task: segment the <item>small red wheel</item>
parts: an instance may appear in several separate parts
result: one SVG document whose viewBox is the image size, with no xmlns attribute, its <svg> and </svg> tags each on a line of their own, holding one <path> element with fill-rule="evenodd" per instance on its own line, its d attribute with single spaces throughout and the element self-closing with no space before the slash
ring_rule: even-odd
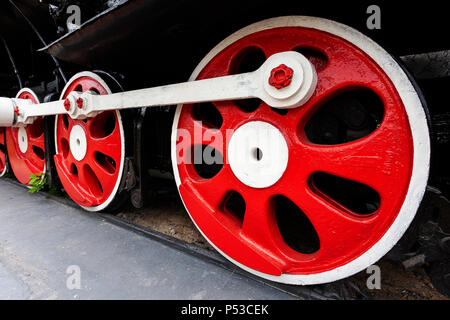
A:
<svg viewBox="0 0 450 320">
<path fill-rule="evenodd" d="M 64 189 L 73 200 L 85 209 L 91 211 L 99 211 L 105 209 L 114 203 L 118 194 L 123 171 L 125 151 L 125 141 L 121 115 L 119 111 L 108 111 L 100 114 L 95 117 L 82 120 L 74 120 L 67 115 L 57 116 L 55 120 L 55 142 L 56 146 L 55 165 Z M 97 94 L 107 94 L 112 93 L 106 82 L 96 74 L 91 72 L 83 72 L 76 75 L 68 82 L 61 95 L 61 100 L 65 99 L 70 92 L 75 91 L 83 92 L 91 91 Z"/>
<path fill-rule="evenodd" d="M 25 185 L 29 186 L 30 176 L 32 174 L 40 174 L 45 173 L 45 147 L 43 118 L 41 117 L 36 119 L 33 123 L 24 127 L 15 128 L 6 128 L 6 141 L 9 163 L 14 174 L 18 181 Z M 23 88 L 17 95 L 16 98 L 31 100 L 35 104 L 39 103 L 39 99 L 33 91 L 27 88 Z"/>
<path fill-rule="evenodd" d="M 5 173 L 7 168 L 6 165 L 6 152 L 5 135 L 4 128 L 0 128 L 0 177 L 2 177 Z"/>
<path fill-rule="evenodd" d="M 173 168 L 180 195 L 194 223 L 209 242 L 230 261 L 252 273 L 270 280 L 292 284 L 317 284 L 335 281 L 352 275 L 374 264 L 396 244 L 414 218 L 427 184 L 430 152 L 429 134 L 426 117 L 420 98 L 409 78 L 393 58 L 375 43 L 354 29 L 326 19 L 293 16 L 271 19 L 244 28 L 223 41 L 208 54 L 193 73 L 191 80 L 217 77 L 256 70 L 270 55 L 286 51 L 296 51 L 308 58 L 317 71 L 318 83 L 314 94 L 306 104 L 296 109 L 277 110 L 258 100 L 229 101 L 205 104 L 179 106 L 174 119 L 172 137 L 172 156 Z"/>
</svg>

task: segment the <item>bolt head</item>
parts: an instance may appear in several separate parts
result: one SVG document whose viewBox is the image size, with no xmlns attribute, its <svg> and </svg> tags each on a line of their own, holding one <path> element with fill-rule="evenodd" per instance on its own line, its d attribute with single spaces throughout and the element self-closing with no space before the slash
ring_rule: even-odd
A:
<svg viewBox="0 0 450 320">
<path fill-rule="evenodd" d="M 64 104 L 65 110 L 68 111 L 69 111 L 71 106 L 71 101 L 70 103 L 69 99 L 65 99 Z"/>
<path fill-rule="evenodd" d="M 284 64 L 281 64 L 281 65 L 273 69 L 272 69 L 270 78 L 269 79 L 269 84 L 277 89 L 281 89 L 286 87 L 290 85 L 291 83 L 294 72 L 292 68 L 289 67 Z"/>
<path fill-rule="evenodd" d="M 84 102 L 82 98 L 78 98 L 76 101 L 78 107 L 80 110 L 83 106 Z"/>
</svg>

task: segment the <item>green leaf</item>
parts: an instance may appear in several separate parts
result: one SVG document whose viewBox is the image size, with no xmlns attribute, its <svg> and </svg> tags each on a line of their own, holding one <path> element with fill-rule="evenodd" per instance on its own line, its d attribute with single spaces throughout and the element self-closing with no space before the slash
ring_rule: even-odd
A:
<svg viewBox="0 0 450 320">
<path fill-rule="evenodd" d="M 29 193 L 35 193 L 40 191 L 44 189 L 46 185 L 46 179 L 47 181 L 45 174 L 41 173 L 37 173 L 39 174 L 30 174 L 30 180 L 28 184 L 31 186 Z"/>
</svg>

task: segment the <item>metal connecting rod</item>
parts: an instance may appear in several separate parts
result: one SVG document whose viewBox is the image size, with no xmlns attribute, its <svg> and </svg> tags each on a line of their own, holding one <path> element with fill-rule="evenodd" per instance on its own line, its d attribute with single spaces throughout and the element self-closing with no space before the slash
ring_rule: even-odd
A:
<svg viewBox="0 0 450 320">
<path fill-rule="evenodd" d="M 83 92 L 71 92 L 66 100 L 43 103 L 38 105 L 16 99 L 6 99 L 0 100 L 0 110 L 5 109 L 7 114 L 0 113 L 0 125 L 8 124 L 18 126 L 32 123 L 36 117 L 63 114 L 69 114 L 72 119 L 83 119 L 94 116 L 103 111 L 147 107 L 160 106 L 253 98 L 259 98 L 271 106 L 282 109 L 299 107 L 308 101 L 314 92 L 317 84 L 317 74 L 312 64 L 301 54 L 297 52 L 282 52 L 269 57 L 263 65 L 254 72 L 182 83 L 105 95 L 98 95 L 91 91 Z M 12 107 L 16 115 L 15 121 L 11 124 L 11 114 Z"/>
</svg>

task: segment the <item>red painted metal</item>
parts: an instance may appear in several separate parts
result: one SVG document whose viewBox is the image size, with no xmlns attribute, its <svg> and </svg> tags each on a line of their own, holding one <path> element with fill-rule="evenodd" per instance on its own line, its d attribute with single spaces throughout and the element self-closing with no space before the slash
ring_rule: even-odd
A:
<svg viewBox="0 0 450 320">
<path fill-rule="evenodd" d="M 80 108 L 80 110 L 83 106 L 84 101 L 83 100 L 82 98 L 78 98 L 76 101 L 78 108 Z"/>
<path fill-rule="evenodd" d="M 294 73 L 293 69 L 289 67 L 284 64 L 283 64 L 271 70 L 271 75 L 269 79 L 269 84 L 273 86 L 277 89 L 281 89 L 290 85 Z"/>
<path fill-rule="evenodd" d="M 68 111 L 69 111 L 71 104 L 69 100 L 70 99 L 65 99 L 64 104 L 65 110 Z"/>
<path fill-rule="evenodd" d="M 31 174 L 39 174 L 44 172 L 45 168 L 45 154 L 44 131 L 43 119 L 40 117 L 35 120 L 32 124 L 26 126 L 25 128 L 28 140 L 28 147 L 26 152 L 24 153 L 20 150 L 18 140 L 18 128 L 6 128 L 6 141 L 9 163 L 14 174 L 18 181 L 25 185 L 29 184 Z M 39 103 L 31 92 L 23 91 L 17 98 L 31 100 L 34 104 Z"/>
<path fill-rule="evenodd" d="M 227 256 L 251 269 L 272 275 L 289 274 L 315 274 L 338 268 L 357 258 L 378 242 L 393 223 L 402 205 L 409 186 L 413 162 L 413 143 L 408 119 L 401 98 L 390 80 L 380 67 L 362 51 L 343 39 L 321 31 L 298 27 L 283 27 L 258 32 L 244 37 L 217 54 L 199 74 L 198 79 L 210 78 L 228 75 L 234 58 L 246 49 L 256 47 L 262 49 L 267 57 L 279 52 L 310 48 L 323 53 L 328 59 L 327 66 L 318 70 L 318 84 L 314 94 L 302 108 L 292 109 L 285 115 L 278 114 L 263 102 L 255 112 L 244 112 L 234 101 L 214 102 L 223 119 L 222 127 L 216 130 L 202 125 L 203 136 L 194 135 L 194 125 L 200 123 L 196 120 L 193 105 L 184 105 L 179 118 L 178 129 L 188 130 L 195 141 L 186 145 L 179 130 L 178 147 L 178 167 L 181 183 L 179 190 L 190 215 L 204 235 Z M 227 137 L 226 130 L 235 130 L 249 121 L 265 121 L 278 128 L 282 133 L 289 147 L 289 159 L 286 171 L 277 183 L 267 189 L 255 189 L 244 184 L 236 178 L 227 162 L 227 141 L 222 143 L 223 137 Z M 316 145 L 308 140 L 304 131 L 305 125 L 314 113 L 327 101 L 341 92 L 357 88 L 368 88 L 381 98 L 385 108 L 384 118 L 378 129 L 368 136 L 357 141 L 336 146 Z M 380 207 L 374 214 L 366 216 L 359 215 L 334 202 L 310 185 L 310 176 L 316 172 L 323 172 L 364 184 L 377 191 L 381 199 Z M 274 198 L 277 194 L 285 196 L 298 206 L 310 220 L 320 238 L 320 248 L 315 254 L 302 254 L 291 249 L 284 241 L 280 233 L 274 213 Z M 212 146 L 222 153 L 225 163 L 219 173 L 211 179 L 200 178 L 188 160 L 193 146 L 202 144 Z M 224 213 L 223 203 L 230 191 L 236 191 L 245 199 L 246 210 L 242 223 Z"/>
<path fill-rule="evenodd" d="M 75 120 L 66 115 L 57 116 L 56 138 L 58 151 L 54 158 L 58 174 L 65 190 L 76 203 L 84 207 L 92 207 L 101 205 L 107 201 L 113 193 L 119 175 L 122 156 L 122 139 L 117 115 L 115 111 L 102 112 L 96 117 L 83 120 Z M 76 160 L 70 150 L 70 133 L 75 124 L 81 126 L 85 132 L 87 143 L 87 149 L 86 156 L 80 161 Z M 92 89 L 100 94 L 108 94 L 107 90 L 96 80 L 86 75 L 76 79 L 67 87 L 63 98 L 67 97 L 70 92 L 75 91 L 84 92 Z"/>
<path fill-rule="evenodd" d="M 3 173 L 6 168 L 6 155 L 4 151 L 5 149 L 6 151 L 5 139 L 4 128 L 0 128 L 0 175 Z"/>
</svg>

